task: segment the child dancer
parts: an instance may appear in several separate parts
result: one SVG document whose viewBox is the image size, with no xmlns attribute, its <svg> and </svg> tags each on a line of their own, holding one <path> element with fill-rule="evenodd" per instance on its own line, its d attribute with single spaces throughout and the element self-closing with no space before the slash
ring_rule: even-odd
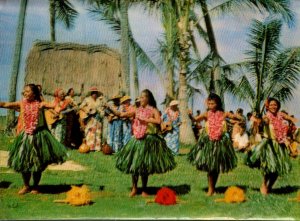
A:
<svg viewBox="0 0 300 221">
<path fill-rule="evenodd" d="M 283 175 L 288 173 L 291 169 L 291 165 L 287 146 L 289 146 L 287 132 L 288 134 L 288 127 L 285 123 L 285 119 L 293 122 L 297 122 L 297 119 L 291 117 L 284 113 L 279 111 L 281 106 L 280 102 L 274 98 L 269 98 L 266 102 L 265 106 L 267 111 L 265 116 L 263 117 L 264 127 L 264 132 L 262 141 L 253 148 L 248 154 L 247 162 L 248 166 L 253 167 L 257 167 L 261 169 L 263 174 L 263 182 L 261 186 L 260 190 L 263 195 L 267 195 L 271 191 L 272 187 L 277 179 L 279 175 Z"/>
<path fill-rule="evenodd" d="M 37 86 L 33 84 L 29 84 L 24 87 L 23 98 L 21 101 L 13 102 L 0 102 L 0 108 L 16 109 L 20 109 L 20 114 L 22 129 L 20 133 L 16 138 L 10 149 L 8 162 L 8 166 L 21 173 L 23 179 L 24 187 L 17 193 L 21 195 L 30 192 L 34 194 L 38 194 L 38 186 L 42 173 L 50 163 L 60 163 L 64 162 L 66 155 L 66 148 L 55 139 L 47 128 L 44 118 L 42 108 L 47 103 L 42 103 L 41 100 L 39 90 Z M 29 187 L 31 176 L 33 177 L 33 185 L 32 189 Z"/>
<path fill-rule="evenodd" d="M 226 129 L 226 118 L 234 118 L 239 117 L 228 112 L 224 112 L 222 108 L 222 103 L 220 97 L 213 93 L 208 96 L 207 103 L 208 107 L 208 111 L 192 119 L 198 121 L 205 120 L 206 124 L 205 128 L 201 133 L 199 137 L 197 145 L 193 147 L 188 155 L 188 159 L 192 164 L 196 166 L 198 170 L 207 171 L 208 175 L 208 190 L 207 195 L 210 196 L 214 194 L 215 190 L 215 186 L 220 172 L 227 172 L 231 170 L 236 167 L 237 163 L 237 158 L 233 149 L 230 136 Z"/>
<path fill-rule="evenodd" d="M 159 126 L 161 122 L 160 116 L 158 111 L 156 108 L 156 102 L 151 92 L 147 89 L 142 91 L 140 99 L 140 107 L 131 112 L 118 112 L 113 110 L 115 114 L 121 117 L 134 117 L 133 130 L 133 136 L 121 150 L 117 154 L 116 166 L 121 172 L 132 174 L 132 190 L 129 197 L 134 197 L 137 193 L 137 189 L 138 177 L 141 176 L 142 180 L 142 196 L 144 197 L 148 195 L 146 191 L 148 176 L 155 173 L 164 173 L 175 168 L 176 164 L 171 150 L 167 146 L 165 140 L 157 135 Z"/>
</svg>

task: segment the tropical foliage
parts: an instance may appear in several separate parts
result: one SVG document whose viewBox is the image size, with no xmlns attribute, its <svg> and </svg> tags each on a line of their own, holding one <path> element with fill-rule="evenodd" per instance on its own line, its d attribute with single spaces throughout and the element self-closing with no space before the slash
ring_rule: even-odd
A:
<svg viewBox="0 0 300 221">
<path fill-rule="evenodd" d="M 51 41 L 56 41 L 56 31 L 55 33 L 56 20 L 57 20 L 63 23 L 67 29 L 74 27 L 75 20 L 78 15 L 78 13 L 75 9 L 71 2 L 68 0 L 49 0 L 49 4 L 50 22 L 50 31 Z"/>
<path fill-rule="evenodd" d="M 126 93 L 130 93 L 131 86 L 130 77 L 131 72 L 133 76 L 134 97 L 139 93 L 139 73 L 146 68 L 156 73 L 166 73 L 167 80 L 165 84 L 166 94 L 165 105 L 173 98 L 180 100 L 180 110 L 182 114 L 181 139 L 182 143 L 194 143 L 194 139 L 191 127 L 191 123 L 186 112 L 189 107 L 189 102 L 193 103 L 193 95 L 203 93 L 199 86 L 205 89 L 206 93 L 215 92 L 222 96 L 228 91 L 232 92 L 235 96 L 242 100 L 246 100 L 252 109 L 261 112 L 264 99 L 269 96 L 274 96 L 283 101 L 290 99 L 298 81 L 298 49 L 285 49 L 280 45 L 279 38 L 283 21 L 291 27 L 294 23 L 294 15 L 291 9 L 291 0 L 170 0 L 128 0 L 124 1 L 118 0 L 109 1 L 105 0 L 81 0 L 86 4 L 89 11 L 96 19 L 104 21 L 118 34 L 121 48 L 123 69 L 125 77 L 125 83 Z M 276 19 L 268 19 L 264 22 L 256 21 L 252 24 L 249 39 L 249 48 L 247 60 L 242 63 L 234 64 L 227 64 L 225 60 L 220 54 L 215 34 L 213 17 L 218 15 L 239 14 L 244 10 L 260 12 L 264 17 L 276 15 Z M 129 9 L 137 5 L 142 6 L 149 11 L 153 10 L 157 14 L 159 14 L 164 33 L 158 41 L 159 47 L 157 53 L 160 58 L 161 63 L 154 63 L 149 56 L 134 38 L 128 15 Z M 78 13 L 69 0 L 49 0 L 51 40 L 56 41 L 55 30 L 56 20 L 62 21 L 67 28 L 73 27 Z M 199 39 L 208 45 L 209 51 L 206 55 L 198 49 Z"/>
<path fill-rule="evenodd" d="M 263 103 L 269 96 L 277 98 L 281 101 L 285 101 L 293 97 L 293 91 L 296 87 L 299 81 L 300 65 L 300 48 L 295 48 L 283 49 L 280 43 L 280 39 L 282 27 L 282 21 L 277 19 L 268 19 L 265 21 L 254 20 L 251 26 L 251 30 L 248 38 L 249 48 L 246 52 L 247 58 L 244 62 L 231 65 L 232 69 L 236 71 L 241 76 L 232 89 L 233 94 L 239 98 L 246 101 L 252 109 L 260 113 L 262 112 L 264 107 Z"/>
</svg>

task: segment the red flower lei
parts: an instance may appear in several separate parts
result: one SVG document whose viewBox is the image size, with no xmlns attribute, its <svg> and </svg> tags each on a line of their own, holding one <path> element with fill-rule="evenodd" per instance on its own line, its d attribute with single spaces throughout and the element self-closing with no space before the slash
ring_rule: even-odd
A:
<svg viewBox="0 0 300 221">
<path fill-rule="evenodd" d="M 146 135 L 147 127 L 148 124 L 144 122 L 143 123 L 139 120 L 136 118 L 149 118 L 151 117 L 153 112 L 153 108 L 151 107 L 139 107 L 136 112 L 136 116 L 135 118 L 132 126 L 133 134 L 134 135 L 136 139 L 141 139 Z"/>
<path fill-rule="evenodd" d="M 217 141 L 221 139 L 223 127 L 224 114 L 222 111 L 218 111 L 212 112 L 214 111 L 208 111 L 207 115 L 208 127 L 208 131 L 209 139 L 212 141 Z"/>
<path fill-rule="evenodd" d="M 280 111 L 277 115 L 275 115 L 268 111 L 267 114 L 266 114 L 270 121 L 270 122 L 273 126 L 274 132 L 276 139 L 279 143 L 284 143 L 287 137 L 288 127 L 284 122 L 284 119 Z"/>
<path fill-rule="evenodd" d="M 171 205 L 176 204 L 176 192 L 171 189 L 166 187 L 162 187 L 157 193 L 155 198 L 155 202 L 159 204 L 166 205 Z"/>
<path fill-rule="evenodd" d="M 26 99 L 24 99 L 22 103 L 23 103 L 23 115 L 24 127 L 25 133 L 32 135 L 36 129 L 38 122 L 39 110 L 39 106 L 40 102 L 38 101 L 33 101 L 31 102 Z"/>
</svg>

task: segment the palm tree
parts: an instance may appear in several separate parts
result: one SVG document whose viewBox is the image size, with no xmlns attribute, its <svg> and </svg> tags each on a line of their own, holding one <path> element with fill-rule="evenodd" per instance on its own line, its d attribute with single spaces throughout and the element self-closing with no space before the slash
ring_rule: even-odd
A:
<svg viewBox="0 0 300 221">
<path fill-rule="evenodd" d="M 25 18 L 26 14 L 27 0 L 22 0 L 20 3 L 20 9 L 19 14 L 17 31 L 16 36 L 16 40 L 14 54 L 13 60 L 12 71 L 10 80 L 9 95 L 9 101 L 12 102 L 16 100 L 17 82 L 19 71 L 20 61 L 22 48 L 23 38 L 24 28 Z M 6 130 L 8 131 L 11 130 L 15 121 L 15 111 L 13 110 L 8 110 Z"/>
<path fill-rule="evenodd" d="M 166 90 L 167 88 L 166 99 L 176 99 L 174 92 L 175 88 L 174 87 L 174 75 L 176 64 L 178 60 L 177 56 L 179 49 L 178 42 L 177 44 L 178 38 L 178 31 L 176 25 L 176 14 L 171 0 L 167 0 L 161 3 L 162 24 L 165 31 L 163 35 L 164 39 L 159 41 L 158 40 L 159 45 L 161 58 L 166 67 L 167 79 L 167 83 Z"/>
<path fill-rule="evenodd" d="M 284 102 L 293 97 L 293 91 L 296 87 L 300 76 L 300 48 L 296 48 L 282 49 L 279 39 L 282 25 L 282 21 L 277 19 L 268 19 L 262 22 L 255 19 L 252 23 L 248 41 L 251 49 L 246 52 L 247 58 L 245 62 L 230 65 L 233 70 L 241 76 L 236 83 L 236 87 L 232 88 L 232 91 L 239 99 L 244 100 L 249 104 L 252 109 L 259 113 L 262 113 L 264 108 L 263 102 L 269 97 L 274 97 Z"/>
<path fill-rule="evenodd" d="M 90 0 L 89 5 L 89 12 L 93 15 L 95 19 L 101 20 L 106 22 L 120 37 L 119 41 L 122 41 L 123 35 L 122 37 L 122 32 L 120 6 L 120 0 L 116 0 L 112 2 L 103 0 Z M 128 33 L 127 37 L 129 42 L 129 52 L 128 52 L 130 56 L 131 64 L 129 62 L 129 68 L 132 67 L 134 90 L 135 96 L 137 96 L 139 92 L 138 67 L 140 68 L 152 70 L 157 73 L 159 73 L 159 70 L 146 53 L 134 38 L 129 23 L 128 24 Z M 127 82 L 127 87 L 129 91 L 130 88 L 130 83 Z M 125 48 L 125 52 L 123 49 L 121 53 L 127 53 Z M 130 75 L 126 75 L 128 76 L 128 80 L 130 79 Z M 127 15 L 127 21 L 128 19 L 128 13 Z"/>
<path fill-rule="evenodd" d="M 74 9 L 73 5 L 71 4 L 69 0 L 49 0 L 49 4 L 50 22 L 50 31 L 51 41 L 54 42 L 56 41 L 56 34 L 55 30 L 56 20 L 57 19 L 62 22 L 63 22 L 66 28 L 72 28 L 74 25 L 75 18 L 78 16 L 78 12 Z"/>
<path fill-rule="evenodd" d="M 210 82 L 209 91 L 214 92 L 222 96 L 224 91 L 224 87 L 222 84 L 222 74 L 224 77 L 224 74 L 220 68 L 222 64 L 222 59 L 218 51 L 217 44 L 211 20 L 210 14 L 229 13 L 236 11 L 240 11 L 244 9 L 257 9 L 261 11 L 266 11 L 269 13 L 280 14 L 284 20 L 291 24 L 292 24 L 294 15 L 290 9 L 290 0 L 274 0 L 270 1 L 262 0 L 225 0 L 220 4 L 209 10 L 208 9 L 207 3 L 210 0 L 196 0 L 196 2 L 200 4 L 207 32 L 208 40 L 211 52 L 212 66 L 210 73 Z"/>
<path fill-rule="evenodd" d="M 123 71 L 125 78 L 125 90 L 126 94 L 130 95 L 130 61 L 129 42 L 129 23 L 128 16 L 129 0 L 123 0 L 123 3 L 119 2 L 120 4 L 120 17 L 121 37 L 121 60 Z"/>
<path fill-rule="evenodd" d="M 189 66 L 190 58 L 189 52 L 191 45 L 190 40 L 191 38 L 190 33 L 190 14 L 193 9 L 194 5 L 194 0 L 185 0 L 183 1 L 179 0 L 175 0 L 174 3 L 177 12 L 176 13 L 178 17 L 178 21 L 177 25 L 178 29 L 178 41 L 180 50 L 178 55 L 179 61 L 179 100 L 180 104 L 179 107 L 181 115 L 182 121 L 180 128 L 180 141 L 184 144 L 193 144 L 196 142 L 194 134 L 192 128 L 192 124 L 189 118 L 187 110 L 188 110 L 187 84 L 187 75 L 189 70 Z"/>
</svg>

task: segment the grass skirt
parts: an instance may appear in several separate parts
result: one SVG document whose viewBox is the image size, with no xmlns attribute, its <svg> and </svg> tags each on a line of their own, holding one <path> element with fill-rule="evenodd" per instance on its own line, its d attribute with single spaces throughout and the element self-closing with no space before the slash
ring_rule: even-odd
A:
<svg viewBox="0 0 300 221">
<path fill-rule="evenodd" d="M 116 167 L 121 171 L 128 174 L 141 175 L 159 173 L 164 173 L 171 170 L 175 168 L 176 165 L 174 157 L 171 150 L 167 146 L 165 140 L 157 135 L 148 134 L 144 139 L 137 139 L 133 137 L 129 140 L 127 144 L 116 154 L 117 158 L 116 163 Z"/>
<path fill-rule="evenodd" d="M 291 169 L 291 163 L 289 155 L 289 151 L 285 144 L 280 144 L 275 140 L 265 138 L 248 153 L 246 161 L 246 165 L 252 168 L 258 168 L 262 170 L 263 174 L 277 173 L 279 175 L 283 175 L 288 173 Z"/>
<path fill-rule="evenodd" d="M 65 146 L 58 142 L 51 134 L 47 129 L 40 129 L 33 135 L 29 135 L 24 132 L 17 136 L 14 142 L 10 148 L 9 158 L 8 161 L 8 166 L 12 168 L 18 172 L 40 172 L 46 169 L 49 164 L 56 163 L 63 163 L 65 160 L 67 151 Z"/>
<path fill-rule="evenodd" d="M 227 172 L 231 170 L 237 166 L 237 158 L 234 150 L 228 133 L 224 133 L 219 141 L 211 141 L 207 133 L 204 130 L 200 135 L 199 139 L 197 144 L 193 147 L 188 155 L 188 161 L 194 165 L 195 165 L 198 170 L 217 173 L 223 172 L 221 173 Z"/>
</svg>

